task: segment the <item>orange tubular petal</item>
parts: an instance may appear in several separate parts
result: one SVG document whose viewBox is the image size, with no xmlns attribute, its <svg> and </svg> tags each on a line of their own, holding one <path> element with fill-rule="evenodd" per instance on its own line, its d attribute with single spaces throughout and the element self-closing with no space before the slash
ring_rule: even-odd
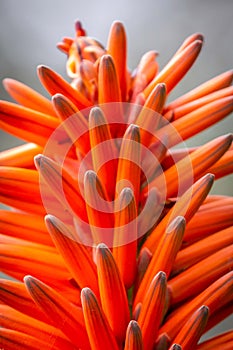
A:
<svg viewBox="0 0 233 350">
<path fill-rule="evenodd" d="M 170 344 L 170 340 L 166 333 L 159 335 L 156 340 L 155 345 L 155 349 L 158 350 L 167 350 Z"/>
<path fill-rule="evenodd" d="M 58 328 L 70 339 L 72 343 L 79 348 L 90 349 L 89 343 L 85 328 L 82 309 L 69 302 L 69 301 L 60 294 L 47 285 L 43 283 L 39 280 L 35 278 L 27 275 L 24 279 L 27 290 L 38 307 L 40 307 L 50 319 L 56 328 Z"/>
<path fill-rule="evenodd" d="M 53 104 L 56 111 L 61 120 L 65 129 L 70 137 L 76 148 L 80 151 L 83 156 L 90 150 L 90 145 L 88 131 L 88 125 L 87 121 L 83 115 L 73 103 L 67 98 L 61 94 L 55 94 L 52 98 Z"/>
<path fill-rule="evenodd" d="M 176 217 L 171 223 L 163 235 L 160 240 L 157 248 L 146 271 L 138 290 L 134 302 L 134 306 L 135 306 L 142 301 L 143 297 L 147 290 L 153 278 L 159 271 L 164 271 L 168 277 L 177 253 L 180 249 L 185 228 L 185 219 L 182 217 Z"/>
<path fill-rule="evenodd" d="M 118 342 L 119 343 L 123 343 L 125 338 L 126 331 L 130 318 L 127 297 L 122 278 L 110 250 L 103 244 L 98 244 L 96 251 L 96 259 L 99 285 L 101 302 L 103 311 L 114 334 Z"/>
<path fill-rule="evenodd" d="M 46 342 L 39 339 L 23 333 L 14 330 L 8 329 L 0 328 L 0 341 L 2 348 L 2 349 L 13 350 L 22 350 L 20 349 L 29 350 L 49 350 L 51 349 L 51 345 Z M 53 349 L 55 350 L 59 350 L 59 347 L 58 347 L 54 345 Z"/>
<path fill-rule="evenodd" d="M 172 305 L 198 294 L 216 280 L 233 268 L 233 259 L 231 259 L 233 255 L 233 244 L 227 247 L 222 249 L 202 260 L 169 281 L 169 286 L 171 293 L 171 301 Z"/>
<path fill-rule="evenodd" d="M 33 142 L 43 147 L 52 133 L 59 125 L 59 121 L 55 117 L 15 104 L 10 102 L 4 101 L 0 101 L 0 113 L 1 119 L 0 126 L 6 131 L 18 137 L 25 139 L 26 141 Z"/>
<path fill-rule="evenodd" d="M 90 61 L 86 59 L 83 59 L 81 62 L 79 67 L 80 73 L 81 78 L 85 86 L 88 91 L 88 95 L 89 95 L 91 100 L 94 101 L 96 101 L 97 97 L 97 70 L 93 63 Z"/>
<path fill-rule="evenodd" d="M 154 180 L 157 175 L 158 178 L 158 174 L 161 174 L 161 162 L 162 160 L 165 156 L 167 152 L 167 138 L 165 134 L 163 140 L 157 140 L 153 143 L 146 149 L 144 148 L 142 152 L 142 169 L 146 169 L 146 175 L 145 173 L 141 173 L 141 189 L 145 188 L 146 187 Z M 158 192 L 156 188 L 152 187 L 149 191 L 154 190 Z M 142 202 L 144 200 L 143 195 L 141 198 Z M 149 193 L 147 197 L 148 199 L 149 195 Z"/>
<path fill-rule="evenodd" d="M 20 168 L 4 166 L 0 166 L 0 182 L 1 186 L 0 197 L 0 201 L 5 204 L 22 210 L 31 212 L 35 214 L 44 214 L 45 212 L 44 208 L 42 204 L 39 186 L 39 179 L 37 171 L 33 170 Z"/>
<path fill-rule="evenodd" d="M 218 90 L 223 89 L 231 85 L 231 84 L 233 77 L 233 70 L 232 70 L 225 72 L 215 77 L 204 83 L 173 101 L 165 108 L 166 111 L 177 108 L 178 107 L 185 104 L 203 97 Z"/>
<path fill-rule="evenodd" d="M 135 125 L 131 124 L 127 129 L 123 137 L 121 146 L 120 151 L 118 164 L 116 184 L 116 191 L 115 198 L 117 198 L 120 192 L 126 187 L 130 187 L 134 194 L 137 208 L 139 197 L 139 192 L 141 171 L 140 167 L 141 163 L 141 151 L 140 136 L 139 127 Z"/>
<path fill-rule="evenodd" d="M 38 170 L 41 176 L 41 186 L 49 185 L 46 190 L 50 195 L 54 195 L 58 200 L 61 204 L 63 208 L 67 210 L 67 214 L 74 210 L 75 213 L 84 220 L 88 219 L 87 218 L 84 200 L 82 196 L 78 185 L 78 181 L 76 181 L 71 177 L 69 173 L 64 170 L 60 165 L 49 158 L 43 155 L 39 155 L 35 157 L 35 163 Z M 45 193 L 42 186 L 42 194 L 44 197 Z"/>
<path fill-rule="evenodd" d="M 141 248 L 138 259 L 137 264 L 137 269 L 136 280 L 134 286 L 134 293 L 136 293 L 140 284 L 147 269 L 152 258 L 152 255 L 150 251 L 146 248 Z"/>
<path fill-rule="evenodd" d="M 36 215 L 21 213 L 14 212 L 5 210 L 0 210 L 0 215 L 1 233 L 12 237 L 16 237 L 33 242 L 50 246 L 53 246 L 53 242 L 49 236 L 44 223 L 43 217 Z"/>
<path fill-rule="evenodd" d="M 156 58 L 158 54 L 156 51 L 149 51 L 143 55 L 136 69 L 135 76 L 132 83 L 132 88 L 133 92 L 132 93 L 131 102 L 135 102 L 136 104 L 137 98 L 137 97 L 144 89 L 156 75 L 158 71 L 158 64 L 156 60 Z"/>
<path fill-rule="evenodd" d="M 201 98 L 190 102 L 174 109 L 173 111 L 172 109 L 173 115 L 173 120 L 179 119 L 180 118 L 187 114 L 192 112 L 197 109 L 221 98 L 224 98 L 233 95 L 233 86 L 231 86 L 224 89 L 219 90 Z M 170 111 L 167 112 L 170 113 Z M 166 117 L 167 113 L 165 116 Z"/>
<path fill-rule="evenodd" d="M 113 241 L 113 235 L 114 219 L 113 212 L 112 203 L 107 201 L 107 195 L 105 189 L 94 171 L 90 170 L 85 173 L 84 182 L 84 192 L 86 209 L 90 227 L 93 236 L 93 240 L 94 246 L 102 242 L 106 243 L 108 247 L 112 247 Z"/>
<path fill-rule="evenodd" d="M 230 203 L 225 205 L 220 202 L 215 208 L 209 210 L 203 211 L 198 211 L 195 216 L 190 222 L 187 226 L 184 238 L 184 243 L 189 243 L 194 242 L 212 234 L 216 232 L 224 229 L 233 225 L 233 218 L 232 214 L 233 210 L 233 205 Z M 221 206 L 221 212 L 219 209 Z"/>
<path fill-rule="evenodd" d="M 145 89 L 144 93 L 147 98 L 155 86 L 159 83 L 165 83 L 167 88 L 167 93 L 171 93 L 170 92 L 184 76 L 193 64 L 198 56 L 202 47 L 203 42 L 200 40 L 196 40 L 190 44 L 179 53 L 174 55 L 173 57 L 163 69 L 152 81 Z"/>
<path fill-rule="evenodd" d="M 143 107 L 146 108 L 150 109 L 160 114 L 162 113 L 163 109 L 166 99 L 166 85 L 163 83 L 158 83 L 151 92 L 147 99 L 146 99 L 145 103 Z M 140 114 L 140 115 L 137 119 L 138 124 L 137 122 L 136 124 L 142 126 L 146 126 L 143 114 Z"/>
<path fill-rule="evenodd" d="M 178 252 L 175 262 L 173 265 L 172 274 L 174 275 L 186 269 L 201 260 L 223 248 L 227 247 L 228 245 L 233 244 L 233 228 L 232 226 L 209 236 L 197 242 Z"/>
<path fill-rule="evenodd" d="M 87 247 L 81 244 L 78 235 L 68 229 L 60 220 L 55 217 L 51 215 L 46 215 L 45 221 L 47 228 L 58 250 L 62 256 L 70 272 L 75 280 L 82 289 L 85 286 L 89 286 L 98 294 L 98 289 L 97 274 L 96 267 L 88 250 Z M 85 273 L 83 273 L 83 268 L 85 265 Z"/>
<path fill-rule="evenodd" d="M 0 319 L 1 327 L 6 328 L 13 329 L 14 331 L 21 332 L 40 340 L 46 342 L 48 347 L 50 346 L 57 348 L 61 348 L 65 350 L 70 350 L 74 349 L 74 345 L 71 344 L 62 333 L 58 329 L 40 321 L 36 320 L 21 313 L 5 305 L 0 305 Z"/>
<path fill-rule="evenodd" d="M 77 90 L 75 89 L 57 73 L 48 67 L 44 66 L 39 66 L 38 69 L 38 75 L 41 82 L 45 88 L 51 95 L 56 95 L 54 94 L 59 93 L 63 95 L 73 102 L 77 107 L 80 110 L 85 108 L 91 106 L 91 102 L 82 94 Z"/>
<path fill-rule="evenodd" d="M 99 104 L 102 104 L 110 102 L 120 102 L 121 100 L 121 93 L 117 74 L 115 66 L 113 59 L 110 55 L 105 55 L 101 57 L 99 65 L 98 76 L 98 86 L 99 98 L 98 100 Z"/>
<path fill-rule="evenodd" d="M 177 336 L 175 338 L 174 343 L 177 343 L 181 345 L 182 349 L 183 350 L 187 350 L 194 349 L 196 346 L 199 339 L 203 333 L 208 320 L 209 309 L 205 306 L 203 306 L 194 312 L 194 313 L 181 329 Z"/>
<path fill-rule="evenodd" d="M 11 97 L 21 105 L 34 110 L 50 115 L 55 116 L 55 114 L 54 110 L 50 101 L 39 93 L 34 90 L 26 85 L 20 82 L 13 79 L 7 78 L 2 81 L 4 82 L 3 83 L 4 87 Z"/>
<path fill-rule="evenodd" d="M 198 33 L 195 33 L 186 38 L 182 44 L 175 53 L 175 55 L 178 55 L 179 54 L 191 44 L 197 40 L 199 40 L 203 42 L 204 42 L 204 36 L 200 33 L 196 32 Z"/>
<path fill-rule="evenodd" d="M 212 174 L 207 174 L 197 181 L 196 181 L 194 185 L 187 190 L 177 201 L 174 206 L 152 232 L 145 242 L 143 246 L 148 248 L 152 252 L 154 252 L 157 246 L 158 242 L 164 231 L 171 221 L 177 216 L 184 216 L 187 223 L 189 222 L 207 196 L 213 184 L 214 178 Z"/>
<path fill-rule="evenodd" d="M 89 130 L 91 149 L 92 156 L 93 168 L 105 188 L 109 198 L 113 200 L 114 196 L 115 189 L 116 173 L 116 148 L 113 140 L 111 136 L 110 129 L 104 114 L 100 108 L 94 107 L 91 111 L 89 117 Z"/>
<path fill-rule="evenodd" d="M 187 155 L 192 153 L 193 151 L 198 149 L 198 147 L 192 147 L 188 148 L 184 147 L 186 148 L 172 149 L 168 149 L 164 159 L 163 159 L 161 164 L 164 170 L 166 170 L 172 166 L 177 162 L 186 157 Z"/>
<path fill-rule="evenodd" d="M 112 57 L 116 68 L 116 72 L 118 77 L 121 93 L 121 98 L 124 102 L 127 98 L 127 41 L 125 29 L 122 23 L 118 21 L 114 21 L 112 25 L 110 31 L 108 39 L 107 50 L 108 54 Z"/>
<path fill-rule="evenodd" d="M 47 252 L 56 253 L 56 249 L 55 251 L 54 247 L 50 247 L 43 244 L 33 242 L 18 238 L 8 236 L 0 233 L 0 244 L 15 245 L 15 246 L 17 245 L 23 247 L 29 247 L 43 250 Z"/>
<path fill-rule="evenodd" d="M 124 350 L 143 350 L 143 344 L 141 330 L 137 322 L 133 320 L 131 320 L 127 328 L 125 344 Z"/>
<path fill-rule="evenodd" d="M 233 331 L 230 331 L 223 333 L 216 336 L 212 338 L 201 343 L 197 346 L 197 350 L 205 350 L 222 349 L 231 350 L 233 345 Z"/>
<path fill-rule="evenodd" d="M 64 284 L 66 279 L 68 282 L 69 276 L 68 272 L 65 267 L 63 260 L 58 254 L 38 248 L 27 246 L 25 242 L 25 246 L 21 244 L 0 244 L 0 259 L 1 267 L 2 271 L 8 274 L 17 279 L 22 279 L 25 275 L 28 270 L 28 266 L 30 265 L 30 271 L 40 278 L 47 282 L 50 282 L 53 286 Z"/>
<path fill-rule="evenodd" d="M 186 190 L 192 180 L 196 181 L 216 162 L 220 159 L 222 155 L 226 152 L 231 145 L 233 137 L 232 133 L 217 138 L 200 147 L 195 151 L 172 166 L 168 169 L 161 175 L 154 179 L 151 184 L 153 187 L 153 185 L 159 189 L 164 183 L 164 175 L 166 180 L 167 194 L 167 198 L 176 196 L 179 186 L 182 182 L 182 191 Z"/>
<path fill-rule="evenodd" d="M 8 166 L 12 166 L 24 168 L 30 168 L 34 167 L 34 157 L 38 154 L 43 152 L 43 149 L 39 146 L 35 144 L 31 143 L 27 143 L 22 145 L 21 145 L 1 152 L 0 157 L 0 165 Z"/>
<path fill-rule="evenodd" d="M 82 304 L 85 323 L 86 328 L 92 350 L 101 350 L 105 349 L 118 350 L 118 346 L 112 331 L 104 314 L 100 307 L 96 298 L 93 292 L 88 288 L 84 288 L 81 293 L 81 300 Z"/>
<path fill-rule="evenodd" d="M 228 150 L 213 166 L 209 168 L 209 171 L 215 175 L 215 178 L 216 180 L 224 176 L 229 175 L 233 173 L 233 150 Z"/>
<path fill-rule="evenodd" d="M 166 285 L 166 276 L 164 272 L 159 272 L 153 279 L 149 287 L 148 291 L 147 291 L 143 300 L 141 309 L 138 320 L 138 323 L 141 328 L 144 349 L 148 350 L 152 349 L 155 342 L 157 333 L 162 317 L 164 309 L 167 288 Z"/>
<path fill-rule="evenodd" d="M 233 312 L 233 304 L 231 301 L 219 308 L 216 312 L 212 313 L 212 314 L 208 321 L 205 332 L 209 331 L 211 329 L 230 316 L 232 316 Z"/>
<path fill-rule="evenodd" d="M 120 194 L 119 199 L 119 206 L 116 210 L 115 215 L 114 241 L 113 248 L 113 255 L 115 259 L 117 265 L 126 288 L 130 288 L 133 284 L 136 274 L 137 241 L 137 226 L 136 213 L 137 211 L 134 196 L 132 190 L 129 188 L 124 188 Z"/>
<path fill-rule="evenodd" d="M 159 216 L 163 208 L 163 205 L 159 197 L 158 191 L 154 188 L 153 188 L 149 190 L 148 197 L 147 196 L 146 202 L 143 208 L 143 210 L 138 217 L 138 237 L 141 237 L 149 231 L 159 219 Z"/>
<path fill-rule="evenodd" d="M 24 284 L 23 283 L 5 279 L 0 279 L 0 300 L 7 305 L 37 320 L 47 323 L 51 323 L 51 322 L 46 314 L 40 310 L 31 298 L 28 293 Z"/>
<path fill-rule="evenodd" d="M 146 147 L 149 146 L 157 129 L 161 127 L 162 118 L 161 114 L 166 98 L 166 85 L 161 83 L 156 85 L 146 100 L 144 105 L 140 113 L 135 122 L 140 128 L 141 143 Z"/>
<path fill-rule="evenodd" d="M 169 148 L 174 146 L 178 143 L 185 140 L 211 126 L 224 118 L 233 111 L 233 96 L 222 98 L 212 102 L 191 112 L 179 119 L 178 119 L 171 123 L 171 127 L 169 124 L 161 128 L 155 135 L 156 137 L 161 138 L 165 134 L 169 135 L 168 141 L 169 145 L 168 144 Z"/>
<path fill-rule="evenodd" d="M 206 305 L 209 309 L 210 313 L 210 317 L 218 310 L 224 305 L 233 300 L 232 288 L 233 286 L 233 270 L 216 281 L 208 287 L 201 293 L 194 298 L 189 301 L 176 309 L 168 316 L 163 325 L 160 329 L 160 334 L 166 332 L 172 340 L 177 335 L 180 328 L 176 327 L 178 323 L 181 328 L 193 313 L 197 309 L 203 305 Z"/>
</svg>

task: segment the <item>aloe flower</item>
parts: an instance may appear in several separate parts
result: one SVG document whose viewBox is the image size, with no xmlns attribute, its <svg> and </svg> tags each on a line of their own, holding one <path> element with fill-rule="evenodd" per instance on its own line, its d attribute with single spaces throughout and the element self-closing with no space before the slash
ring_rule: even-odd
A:
<svg viewBox="0 0 233 350">
<path fill-rule="evenodd" d="M 16 103 L 0 101 L 1 129 L 27 141 L 24 145 L 1 152 L 0 199 L 10 210 L 1 209 L 0 262 L 2 271 L 12 279 L 0 279 L 0 348 L 5 350 L 38 349 L 70 350 L 79 349 L 106 350 L 233 349 L 233 331 L 228 331 L 206 341 L 199 341 L 202 335 L 232 313 L 233 300 L 233 198 L 225 196 L 209 194 L 214 181 L 231 173 L 233 169 L 232 134 L 223 135 L 203 145 L 190 148 L 181 147 L 184 141 L 221 120 L 233 111 L 233 72 L 229 71 L 213 78 L 172 101 L 168 101 L 168 96 L 194 63 L 202 47 L 203 35 L 196 33 L 186 39 L 164 68 L 159 69 L 156 51 L 149 51 L 141 59 L 136 69 L 131 72 L 127 67 L 127 41 L 124 27 L 121 22 L 113 22 L 106 47 L 87 35 L 81 24 L 77 20 L 74 39 L 66 37 L 57 45 L 67 56 L 67 71 L 69 82 L 47 66 L 38 66 L 38 76 L 43 86 L 52 97 L 51 101 L 22 83 L 11 79 L 4 79 L 4 86 Z"/>
</svg>

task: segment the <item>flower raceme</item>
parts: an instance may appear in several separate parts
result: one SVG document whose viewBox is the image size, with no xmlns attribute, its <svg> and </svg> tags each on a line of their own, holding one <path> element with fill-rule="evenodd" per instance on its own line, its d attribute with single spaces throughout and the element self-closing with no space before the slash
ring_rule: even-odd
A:
<svg viewBox="0 0 233 350">
<path fill-rule="evenodd" d="M 141 59 L 136 69 L 131 72 L 127 66 L 127 39 L 122 22 L 113 22 L 106 47 L 87 35 L 81 24 L 76 21 L 74 38 L 65 37 L 57 47 L 67 55 L 67 71 L 70 83 L 47 66 L 38 66 L 38 77 L 51 97 L 51 101 L 27 86 L 12 79 L 4 79 L 4 86 L 16 103 L 0 101 L 1 128 L 27 142 L 23 145 L 2 152 L 0 163 L 0 201 L 10 208 L 1 210 L 0 261 L 3 272 L 13 278 L 0 279 L 1 320 L 0 347 L 9 350 L 30 349 L 81 350 L 156 350 L 181 349 L 186 350 L 231 349 L 233 345 L 233 331 L 228 331 L 206 341 L 199 341 L 202 335 L 232 313 L 233 285 L 233 201 L 231 197 L 209 194 L 214 181 L 233 172 L 232 134 L 223 135 L 203 145 L 190 148 L 184 147 L 183 141 L 221 120 L 233 111 L 232 71 L 228 71 L 204 83 L 169 103 L 169 94 L 193 65 L 203 45 L 203 35 L 196 33 L 187 38 L 163 69 L 159 69 L 156 51 L 148 51 Z"/>
</svg>

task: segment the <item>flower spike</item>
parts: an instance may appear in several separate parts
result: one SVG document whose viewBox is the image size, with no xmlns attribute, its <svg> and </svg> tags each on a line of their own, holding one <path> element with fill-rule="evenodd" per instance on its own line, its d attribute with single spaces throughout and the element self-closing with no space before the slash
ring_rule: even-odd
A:
<svg viewBox="0 0 233 350">
<path fill-rule="evenodd" d="M 126 187 L 121 191 L 118 201 L 120 205 L 116 208 L 115 217 L 114 239 L 113 246 L 113 254 L 126 288 L 130 288 L 133 284 L 135 279 L 136 273 L 137 240 L 137 229 L 136 208 L 135 199 L 133 193 L 131 189 Z"/>
<path fill-rule="evenodd" d="M 61 93 L 62 94 L 72 101 L 77 107 L 77 108 L 82 109 L 91 106 L 91 102 L 83 95 L 76 90 L 58 74 L 48 67 L 44 66 L 39 66 L 38 69 L 38 76 L 41 82 L 49 93 L 53 95 L 57 93 Z"/>
<path fill-rule="evenodd" d="M 164 271 L 168 277 L 177 253 L 181 246 L 185 228 L 185 219 L 179 216 L 174 219 L 166 230 L 164 234 L 161 238 L 154 254 L 146 271 L 138 290 L 134 301 L 135 305 L 139 302 L 141 302 L 143 297 L 151 282 L 153 277 L 160 271 Z"/>
<path fill-rule="evenodd" d="M 35 143 L 42 147 L 46 145 L 47 140 L 51 135 L 54 130 L 58 127 L 59 123 L 56 117 L 45 114 L 26 107 L 20 106 L 16 104 L 10 102 L 4 101 L 0 101 L 0 117 L 1 115 L 0 125 L 4 130 L 10 133 L 27 141 Z"/>
<path fill-rule="evenodd" d="M 203 305 L 206 305 L 209 309 L 210 312 L 209 317 L 213 314 L 223 306 L 227 304 L 228 302 L 232 302 L 233 298 L 232 292 L 233 280 L 233 272 L 231 271 L 226 274 L 220 278 L 208 287 L 202 292 L 194 298 L 187 302 L 183 304 L 169 315 L 164 323 L 160 329 L 160 334 L 164 333 L 165 331 L 172 340 L 178 333 L 177 324 L 184 325 L 187 320 L 193 313 L 197 309 Z"/>
<path fill-rule="evenodd" d="M 45 222 L 49 232 L 57 248 L 63 257 L 67 266 L 73 277 L 81 288 L 85 286 L 90 286 L 98 295 L 97 276 L 96 268 L 91 258 L 91 256 L 87 248 L 80 243 L 78 235 L 73 232 L 66 227 L 60 220 L 50 215 L 45 216 Z M 87 273 L 82 275 L 83 266 L 85 266 Z"/>
<path fill-rule="evenodd" d="M 14 323 L 14 330 L 24 333 L 41 340 L 42 341 L 47 342 L 48 338 L 50 338 L 50 343 L 56 348 L 62 347 L 62 349 L 67 350 L 71 350 L 75 348 L 73 346 L 59 330 L 52 326 L 47 324 L 40 321 L 36 321 L 33 317 L 29 317 L 5 305 L 0 305 L 0 317 L 1 327 L 7 328 L 11 328 L 12 323 Z"/>
<path fill-rule="evenodd" d="M 110 250 L 103 244 L 98 244 L 96 251 L 96 259 L 101 302 L 103 310 L 111 328 L 115 336 L 120 343 L 124 341 L 126 329 L 129 321 L 129 312 L 127 298 L 122 278 L 121 277 L 115 261 Z M 115 306 L 117 302 L 118 307 Z"/>
<path fill-rule="evenodd" d="M 112 331 L 106 318 L 98 303 L 98 302 L 93 292 L 88 288 L 84 288 L 81 293 L 81 299 L 84 317 L 86 328 L 89 338 L 91 346 L 91 349 L 95 350 L 110 349 L 114 350 L 118 350 L 118 346 Z"/>
<path fill-rule="evenodd" d="M 12 350 L 18 349 L 33 350 L 39 350 L 43 349 L 45 350 L 49 350 L 51 349 L 51 345 L 44 341 L 43 341 L 39 338 L 40 339 L 31 336 L 24 333 L 20 332 L 10 329 L 5 328 L 1 328 L 0 331 L 0 336 L 1 346 L 3 346 L 3 349 Z M 59 348 L 55 344 L 53 348 L 55 350 L 59 350 Z"/>
<path fill-rule="evenodd" d="M 169 281 L 169 286 L 171 294 L 172 302 L 173 304 L 192 296 L 200 292 L 206 287 L 225 274 L 233 268 L 233 261 L 231 258 L 233 254 L 233 244 L 227 247 L 222 249 L 202 260 L 198 263 L 189 268 Z M 192 283 L 190 281 L 196 281 Z"/>
<path fill-rule="evenodd" d="M 112 25 L 109 34 L 107 49 L 108 54 L 111 55 L 115 64 L 116 70 L 118 77 L 121 93 L 121 97 L 122 101 L 125 101 L 127 97 L 127 42 L 125 30 L 123 25 L 120 21 L 115 21 Z M 119 51 L 119 47 L 121 48 Z"/>
<path fill-rule="evenodd" d="M 4 82 L 3 83 L 4 87 L 9 94 L 15 100 L 20 104 L 25 107 L 36 110 L 39 112 L 54 116 L 55 116 L 55 113 L 50 101 L 39 93 L 34 90 L 26 85 L 20 82 L 13 79 L 7 78 L 2 81 Z"/>
<path fill-rule="evenodd" d="M 12 148 L 1 152 L 0 165 L 8 166 L 12 166 L 22 168 L 34 168 L 34 158 L 37 154 L 42 153 L 43 149 L 39 146 L 33 143 L 27 143 L 22 145 L 18 146 Z"/>
<path fill-rule="evenodd" d="M 177 201 L 173 207 L 151 233 L 151 234 L 144 243 L 144 247 L 146 247 L 152 252 L 154 252 L 159 241 L 164 231 L 170 222 L 178 216 L 184 216 L 187 223 L 188 223 L 200 206 L 208 194 L 213 184 L 214 178 L 212 174 L 207 174 L 193 184 Z"/>
<path fill-rule="evenodd" d="M 136 205 L 138 205 L 139 195 L 140 177 L 141 171 L 140 167 L 141 161 L 140 131 L 138 126 L 131 124 L 127 129 L 123 137 L 120 151 L 118 164 L 116 184 L 116 191 L 115 198 L 118 197 L 123 188 L 127 187 L 131 188 L 133 192 L 135 197 Z"/>
<path fill-rule="evenodd" d="M 210 339 L 203 342 L 198 345 L 197 350 L 210 350 L 215 349 L 218 347 L 223 349 L 229 350 L 232 348 L 233 344 L 233 331 L 228 331 L 218 335 Z"/>
<path fill-rule="evenodd" d="M 55 94 L 52 98 L 53 105 L 58 115 L 62 121 L 64 121 L 63 125 L 71 139 L 76 148 L 80 151 L 83 156 L 90 150 L 90 147 L 88 131 L 88 124 L 86 119 L 74 104 L 67 98 L 61 94 Z M 77 136 L 81 135 L 81 137 Z"/>
<path fill-rule="evenodd" d="M 178 333 L 174 341 L 174 342 L 180 344 L 182 348 L 182 350 L 186 350 L 193 349 L 196 345 L 204 330 L 208 319 L 209 310 L 207 306 L 203 306 L 197 310 L 186 323 L 181 330 L 179 334 Z"/>
<path fill-rule="evenodd" d="M 124 350 L 143 350 L 143 344 L 141 330 L 137 322 L 133 320 L 131 320 L 127 328 L 125 345 Z"/>
<path fill-rule="evenodd" d="M 91 109 L 89 116 L 89 132 L 91 148 L 93 167 L 103 185 L 105 186 L 108 196 L 112 201 L 114 197 L 116 176 L 116 170 L 117 160 L 116 162 L 117 151 L 112 138 L 109 125 L 103 112 L 101 108 L 95 107 Z"/>
<path fill-rule="evenodd" d="M 220 349 L 229 350 L 233 348 L 233 333 L 229 332 L 207 341 L 199 338 L 233 313 L 233 259 L 233 199 L 228 195 L 217 195 L 209 193 L 214 181 L 233 172 L 233 138 L 231 134 L 221 136 L 201 146 L 183 148 L 183 141 L 208 128 L 233 112 L 233 70 L 225 72 L 194 88 L 170 102 L 166 98 L 193 65 L 203 46 L 204 36 L 195 32 L 184 41 L 164 68 L 159 68 L 156 49 L 146 52 L 133 71 L 127 67 L 127 40 L 125 26 L 119 21 L 115 21 L 110 28 L 106 47 L 89 35 L 77 19 L 73 37 L 64 37 L 57 47 L 66 54 L 66 71 L 69 81 L 47 66 L 38 66 L 38 78 L 51 97 L 51 101 L 27 86 L 12 79 L 4 79 L 5 88 L 16 103 L 0 101 L 0 125 L 3 130 L 26 141 L 26 144 L 3 151 L 0 160 L 0 200 L 7 208 L 0 210 L 0 262 L 3 273 L 18 280 L 0 279 L 0 347 L 10 350 L 124 350 L 199 350 Z"/>
<path fill-rule="evenodd" d="M 164 68 L 152 81 L 149 85 L 145 88 L 144 93 L 146 97 L 150 94 L 154 87 L 159 83 L 165 83 L 167 88 L 167 93 L 169 93 L 183 77 L 190 68 L 195 61 L 201 50 L 203 42 L 200 40 L 196 40 L 190 44 L 185 48 L 178 54 L 174 56 Z"/>
<path fill-rule="evenodd" d="M 80 347 L 86 349 L 90 349 L 87 334 L 84 325 L 83 313 L 81 308 L 74 305 L 67 300 L 60 294 L 44 283 L 37 279 L 31 276 L 26 276 L 24 279 L 25 284 L 28 291 L 34 301 L 45 313 L 50 319 L 53 322 L 54 326 L 59 328 L 72 342 L 75 346 Z"/>
<path fill-rule="evenodd" d="M 144 347 L 144 349 L 151 350 L 156 339 L 157 332 L 161 322 L 165 304 L 166 290 L 166 276 L 164 272 L 159 272 L 153 279 L 150 285 L 148 290 L 145 294 L 145 296 L 143 300 L 141 309 L 138 320 L 138 323 L 141 328 Z"/>
<path fill-rule="evenodd" d="M 178 107 L 186 104 L 193 101 L 201 98 L 210 94 L 214 92 L 225 88 L 231 85 L 233 78 L 233 70 L 230 70 L 215 77 L 192 90 L 173 101 L 167 106 L 166 107 L 166 111 L 177 108 Z"/>
</svg>

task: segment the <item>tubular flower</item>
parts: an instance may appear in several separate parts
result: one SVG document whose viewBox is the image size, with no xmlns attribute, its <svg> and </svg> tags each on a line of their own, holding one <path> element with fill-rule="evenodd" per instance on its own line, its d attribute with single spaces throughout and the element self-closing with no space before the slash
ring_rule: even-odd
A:
<svg viewBox="0 0 233 350">
<path fill-rule="evenodd" d="M 6 350 L 37 349 L 72 350 L 109 350 L 232 349 L 233 339 L 231 330 L 208 341 L 200 341 L 201 336 L 232 313 L 233 291 L 233 201 L 232 197 L 209 194 L 214 181 L 233 172 L 232 134 L 223 135 L 203 145 L 190 148 L 184 147 L 184 141 L 221 120 L 233 111 L 233 71 L 228 71 L 204 83 L 172 101 L 168 101 L 169 94 L 193 65 L 203 45 L 203 36 L 197 32 L 184 41 L 164 68 L 159 68 L 156 51 L 149 51 L 142 57 L 134 72 L 127 69 L 127 40 L 125 28 L 121 22 L 113 22 L 106 47 L 87 35 L 81 24 L 76 21 L 74 38 L 64 37 L 57 47 L 67 55 L 67 72 L 69 82 L 47 66 L 38 66 L 38 77 L 51 97 L 51 101 L 24 84 L 11 79 L 4 79 L 4 86 L 16 103 L 0 101 L 0 124 L 3 130 L 26 141 L 23 145 L 2 152 L 0 162 L 0 201 L 9 208 L 1 209 L 0 260 L 2 272 L 11 277 L 0 279 L 0 348 Z"/>
</svg>

